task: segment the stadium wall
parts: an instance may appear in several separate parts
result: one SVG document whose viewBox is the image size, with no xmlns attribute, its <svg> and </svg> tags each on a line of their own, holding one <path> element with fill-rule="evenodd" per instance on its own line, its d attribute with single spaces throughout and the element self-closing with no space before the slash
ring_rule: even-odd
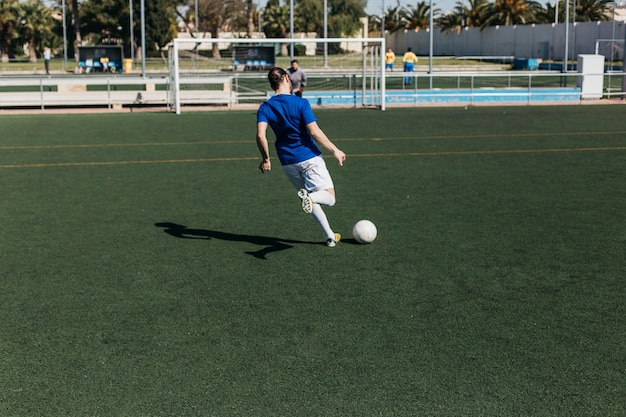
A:
<svg viewBox="0 0 626 417">
<path fill-rule="evenodd" d="M 466 28 L 458 32 L 444 33 L 439 31 L 433 32 L 433 56 L 457 56 L 537 58 L 544 60 L 563 60 L 565 52 L 566 24 L 550 24 L 534 25 L 501 26 L 489 27 L 482 30 L 478 28 Z M 626 26 L 625 22 L 610 21 L 606 22 L 582 22 L 569 25 L 568 57 L 574 61 L 578 54 L 595 54 L 596 40 L 615 39 L 616 43 L 602 42 L 599 54 L 604 55 L 607 61 L 624 60 L 624 41 L 626 37 Z M 417 55 L 429 55 L 430 36 L 428 30 L 396 32 L 386 35 L 387 46 L 393 48 L 396 53 L 402 53 L 410 46 Z"/>
</svg>

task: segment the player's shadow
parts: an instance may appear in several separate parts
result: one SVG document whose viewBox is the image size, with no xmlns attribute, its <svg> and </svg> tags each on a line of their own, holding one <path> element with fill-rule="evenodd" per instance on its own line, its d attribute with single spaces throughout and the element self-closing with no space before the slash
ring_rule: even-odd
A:
<svg viewBox="0 0 626 417">
<path fill-rule="evenodd" d="M 259 259 L 265 260 L 267 254 L 293 248 L 293 244 L 311 244 L 318 245 L 322 243 L 318 242 L 313 242 L 275 238 L 273 237 L 237 234 L 212 230 L 198 229 L 191 229 L 186 226 L 168 222 L 155 223 L 155 226 L 164 228 L 164 232 L 174 237 L 186 239 L 217 239 L 235 242 L 244 242 L 251 243 L 255 245 L 263 246 L 263 248 L 257 251 L 246 251 L 245 253 L 253 256 Z"/>
</svg>

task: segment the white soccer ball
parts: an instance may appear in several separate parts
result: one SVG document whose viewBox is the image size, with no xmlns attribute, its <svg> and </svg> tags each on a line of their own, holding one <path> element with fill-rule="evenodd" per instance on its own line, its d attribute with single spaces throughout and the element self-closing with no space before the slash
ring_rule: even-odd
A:
<svg viewBox="0 0 626 417">
<path fill-rule="evenodd" d="M 375 225 L 371 221 L 367 220 L 360 220 L 354 225 L 353 230 L 353 236 L 356 241 L 363 244 L 370 243 L 376 239 L 377 235 L 377 229 Z"/>
</svg>

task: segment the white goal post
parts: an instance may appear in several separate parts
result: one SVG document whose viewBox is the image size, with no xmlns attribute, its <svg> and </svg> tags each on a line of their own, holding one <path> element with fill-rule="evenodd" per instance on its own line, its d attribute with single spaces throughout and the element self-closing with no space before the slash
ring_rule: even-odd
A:
<svg viewBox="0 0 626 417">
<path fill-rule="evenodd" d="M 595 54 L 600 56 L 600 54 L 605 56 L 607 60 L 611 62 L 619 60 L 623 60 L 625 56 L 624 51 L 624 47 L 625 39 L 597 39 L 595 43 Z"/>
<path fill-rule="evenodd" d="M 300 47 L 300 52 L 294 58 L 299 60 L 309 79 L 305 95 L 314 105 L 350 105 L 375 106 L 385 111 L 385 38 L 221 38 L 217 39 L 175 38 L 169 49 L 169 86 L 168 103 L 171 111 L 180 114 L 182 106 L 191 103 L 199 104 L 204 101 L 226 105 L 264 101 L 268 97 L 267 70 L 272 66 L 288 67 L 289 57 L 279 54 L 281 46 Z M 241 51 L 262 51 L 263 47 L 275 50 L 272 60 L 241 57 Z M 228 51 L 226 59 L 212 58 L 211 51 L 216 43 L 221 50 Z M 327 48 L 332 45 L 338 45 L 342 53 L 328 55 Z M 323 62 L 319 47 L 324 46 Z M 251 87 L 254 78 L 256 84 Z M 257 85 L 262 85 L 263 91 Z"/>
</svg>

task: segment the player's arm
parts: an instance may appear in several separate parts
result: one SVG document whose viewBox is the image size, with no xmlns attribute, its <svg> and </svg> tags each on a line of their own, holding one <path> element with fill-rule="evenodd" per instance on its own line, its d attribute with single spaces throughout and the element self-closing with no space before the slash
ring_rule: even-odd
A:
<svg viewBox="0 0 626 417">
<path fill-rule="evenodd" d="M 269 146 L 266 134 L 267 134 L 267 128 L 268 124 L 265 122 L 258 122 L 257 127 L 256 142 L 262 158 L 262 162 L 259 166 L 259 170 L 263 173 L 271 170 L 271 165 L 269 151 Z"/>
<path fill-rule="evenodd" d="M 345 153 L 335 146 L 331 141 L 321 129 L 315 121 L 308 124 L 307 127 L 308 131 L 318 144 L 333 154 L 333 155 L 338 162 L 339 166 L 343 166 L 343 164 L 346 159 Z"/>
</svg>

